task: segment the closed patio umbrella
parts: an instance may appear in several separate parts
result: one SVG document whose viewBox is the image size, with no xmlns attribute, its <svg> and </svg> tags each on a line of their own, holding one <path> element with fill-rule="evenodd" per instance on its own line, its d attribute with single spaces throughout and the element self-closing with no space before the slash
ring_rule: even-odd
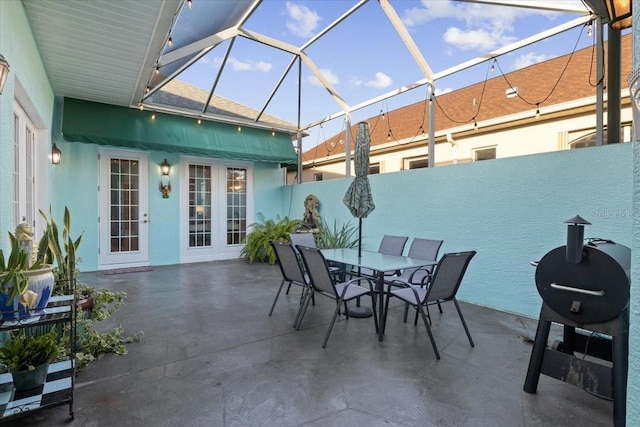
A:
<svg viewBox="0 0 640 427">
<path fill-rule="evenodd" d="M 367 217 L 375 208 L 368 177 L 369 169 L 370 138 L 369 125 L 367 122 L 359 122 L 357 126 L 356 143 L 354 157 L 354 166 L 356 175 L 353 181 L 350 185 L 343 199 L 343 203 L 348 207 L 354 217 L 359 218 L 358 247 L 358 254 L 361 255 L 362 223 L 362 219 Z"/>
<path fill-rule="evenodd" d="M 358 235 L 358 256 L 361 256 L 362 224 L 362 219 L 367 217 L 375 208 L 371 192 L 371 189 L 368 177 L 369 169 L 370 137 L 369 126 L 367 122 L 359 122 L 357 126 L 356 143 L 354 157 L 354 167 L 356 175 L 353 181 L 350 185 L 343 199 L 343 203 L 348 207 L 354 217 L 359 218 Z M 348 314 L 353 317 L 366 317 L 371 316 L 372 312 L 368 307 L 360 307 L 360 300 L 358 298 L 356 307 L 347 307 Z"/>
</svg>

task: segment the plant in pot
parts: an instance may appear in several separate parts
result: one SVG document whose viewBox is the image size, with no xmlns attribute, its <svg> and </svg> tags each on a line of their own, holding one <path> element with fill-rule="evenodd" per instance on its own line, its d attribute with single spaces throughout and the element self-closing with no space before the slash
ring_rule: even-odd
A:
<svg viewBox="0 0 640 427">
<path fill-rule="evenodd" d="M 263 214 L 259 213 L 257 215 L 260 222 L 251 224 L 252 230 L 246 237 L 245 245 L 241 251 L 241 255 L 251 263 L 255 261 L 266 261 L 270 264 L 275 264 L 276 260 L 276 256 L 270 244 L 271 240 L 285 242 L 289 240 L 289 235 L 295 232 L 298 227 L 303 223 L 298 219 L 290 219 L 287 217 L 281 218 L 277 215 L 275 219 L 266 220 Z"/>
<path fill-rule="evenodd" d="M 43 314 L 44 309 L 53 290 L 54 283 L 53 266 L 38 260 L 32 263 L 30 253 L 32 233 L 26 224 L 20 224 L 16 229 L 16 234 L 9 233 L 11 252 L 7 260 L 4 253 L 0 249 L 0 311 L 4 320 L 12 320 L 18 318 L 25 318 L 33 314 Z"/>
<path fill-rule="evenodd" d="M 125 344 L 142 340 L 143 332 L 138 332 L 132 337 L 124 335 L 124 328 L 120 326 L 109 328 L 98 328 L 97 323 L 105 320 L 115 313 L 126 298 L 127 294 L 121 291 L 114 291 L 103 288 L 97 288 L 77 280 L 79 274 L 77 252 L 82 240 L 82 234 L 74 239 L 71 232 L 71 215 L 69 209 L 65 206 L 62 227 L 55 221 L 50 208 L 48 217 L 43 211 L 39 212 L 46 222 L 45 231 L 38 247 L 38 260 L 57 265 L 54 271 L 56 279 L 56 294 L 70 294 L 75 291 L 77 312 L 77 324 L 74 347 L 75 351 L 76 367 L 81 370 L 94 360 L 99 358 L 108 353 L 112 353 L 120 355 L 128 353 Z M 66 327 L 60 335 L 60 351 L 64 352 L 69 349 L 70 331 Z"/>
<path fill-rule="evenodd" d="M 17 330 L 10 333 L 9 339 L 0 349 L 0 363 L 6 365 L 12 375 L 14 387 L 18 391 L 29 390 L 40 386 L 45 382 L 49 364 L 57 358 L 59 353 L 56 329 L 44 334 L 36 334 L 28 333 L 24 330 Z"/>
</svg>

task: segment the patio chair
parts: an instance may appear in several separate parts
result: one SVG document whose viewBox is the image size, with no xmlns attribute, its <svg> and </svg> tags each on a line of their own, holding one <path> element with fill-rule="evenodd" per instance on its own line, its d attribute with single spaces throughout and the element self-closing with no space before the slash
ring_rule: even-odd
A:
<svg viewBox="0 0 640 427">
<path fill-rule="evenodd" d="M 306 295 L 311 292 L 308 276 L 304 273 L 298 257 L 292 245 L 288 243 L 272 241 L 270 243 L 274 250 L 276 255 L 277 262 L 280 268 L 283 278 L 281 282 L 276 295 L 268 315 L 271 316 L 282 289 L 285 282 L 289 282 L 289 287 L 293 284 L 303 287 L 300 302 L 300 307 L 295 315 L 297 319 Z M 295 320 L 293 325 L 295 328 Z"/>
<path fill-rule="evenodd" d="M 315 248 L 317 247 L 316 241 L 313 233 L 291 233 L 289 236 L 291 243 L 295 250 L 297 255 L 300 256 L 300 255 L 297 249 L 297 245 Z M 344 281 L 344 266 L 336 265 L 329 263 L 329 267 L 332 274 L 337 276 L 334 279 Z M 291 285 L 289 285 L 286 293 L 288 294 Z M 300 260 L 301 264 L 302 262 L 301 258 Z"/>
<path fill-rule="evenodd" d="M 396 297 L 413 306 L 418 310 L 422 317 L 436 357 L 439 361 L 440 357 L 430 326 L 431 318 L 426 316 L 424 308 L 430 305 L 450 301 L 454 303 L 471 346 L 475 347 L 473 341 L 456 298 L 457 292 L 470 261 L 476 253 L 474 250 L 469 252 L 449 253 L 443 255 L 436 267 L 430 284 L 425 288 L 410 286 L 406 282 L 394 281 L 393 286 L 400 286 L 399 290 L 390 288 L 388 293 L 383 321 L 385 325 L 388 310 L 390 297 Z"/>
<path fill-rule="evenodd" d="M 335 283 L 335 276 L 331 273 L 326 260 L 318 248 L 299 246 L 297 248 L 301 255 L 307 272 L 308 273 L 312 291 L 306 294 L 302 309 L 299 313 L 297 321 L 296 329 L 300 328 L 303 319 L 312 296 L 317 293 L 332 299 L 337 303 L 329 326 L 326 332 L 322 346 L 322 348 L 325 348 L 335 322 L 340 310 L 341 305 L 346 302 L 368 294 L 371 296 L 373 306 L 375 306 L 374 295 L 374 289 L 375 285 L 372 279 L 367 277 L 358 277 L 347 282 L 339 283 Z M 378 319 L 374 309 L 373 314 L 376 333 L 378 332 Z M 368 287 L 360 286 L 358 283 L 363 281 L 367 283 Z M 347 319 L 350 317 L 346 314 Z"/>
<path fill-rule="evenodd" d="M 437 256 L 440 248 L 443 242 L 442 240 L 438 240 L 419 238 L 414 238 L 409 249 L 408 257 L 432 261 L 437 260 Z M 415 286 L 424 287 L 428 286 L 432 276 L 434 266 L 425 266 L 425 267 L 405 269 L 393 280 L 404 282 L 410 285 Z M 405 323 L 407 320 L 409 304 L 405 304 L 404 319 Z M 438 308 L 442 314 L 441 306 L 438 303 Z M 416 325 L 418 313 L 416 313 Z"/>
<path fill-rule="evenodd" d="M 409 237 L 405 236 L 384 235 L 378 248 L 378 252 L 389 255 L 396 255 L 401 256 L 407 241 Z M 374 276 L 374 273 L 371 269 L 361 268 L 359 272 L 360 276 Z M 351 276 L 355 276 L 359 274 L 353 269 L 349 272 Z M 386 275 L 390 275 L 399 274 L 399 272 L 395 272 L 391 273 L 387 273 Z"/>
</svg>

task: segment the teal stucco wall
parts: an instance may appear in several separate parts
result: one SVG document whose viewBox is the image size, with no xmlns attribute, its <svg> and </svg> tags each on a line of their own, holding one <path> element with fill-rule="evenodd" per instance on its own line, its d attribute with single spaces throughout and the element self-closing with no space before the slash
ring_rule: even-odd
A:
<svg viewBox="0 0 640 427">
<path fill-rule="evenodd" d="M 13 177 L 14 165 L 13 135 L 14 129 L 13 121 L 14 101 L 18 98 L 34 123 L 37 134 L 37 155 L 46 157 L 49 152 L 51 122 L 53 106 L 53 93 L 33 37 L 22 3 L 18 1 L 0 1 L 0 52 L 10 64 L 10 73 L 0 99 L 0 237 L 0 248 L 8 248 L 8 240 L 5 233 L 15 228 L 13 213 Z M 44 196 L 41 201 L 45 210 L 48 203 L 46 196 L 48 184 L 51 180 L 51 167 L 49 163 L 46 168 L 36 171 L 40 185 L 38 189 Z M 44 159 L 40 159 L 42 164 L 46 163 Z"/>
<path fill-rule="evenodd" d="M 630 308 L 630 349 L 628 383 L 627 414 L 627 426 L 635 425 L 640 419 L 640 311 L 640 256 L 640 217 L 636 216 L 633 222 L 633 235 L 631 278 L 632 282 Z M 633 175 L 632 180 L 633 202 L 633 208 L 635 212 L 640 212 L 640 147 L 638 139 L 633 141 Z M 640 0 L 633 0 L 633 7 L 633 70 L 640 68 L 640 53 L 637 48 L 640 44 Z M 640 126 L 640 123 L 634 123 L 634 126 Z"/>
<path fill-rule="evenodd" d="M 632 157 L 631 143 L 582 149 L 377 175 L 369 177 L 376 208 L 363 222 L 363 248 L 376 251 L 383 234 L 443 239 L 441 253 L 475 249 L 478 253 L 471 264 L 459 294 L 461 299 L 506 311 L 519 313 L 538 318 L 541 301 L 534 283 L 534 269 L 529 262 L 539 259 L 550 250 L 566 243 L 566 220 L 579 214 L 594 224 L 586 228 L 585 237 L 602 237 L 630 247 L 633 211 L 631 207 Z M 346 222 L 358 224 L 341 201 L 351 180 L 341 179 L 286 187 L 282 189 L 282 214 L 301 219 L 305 195 L 312 193 L 320 198 L 320 215 L 331 224 L 336 218 L 339 224 Z"/>
</svg>

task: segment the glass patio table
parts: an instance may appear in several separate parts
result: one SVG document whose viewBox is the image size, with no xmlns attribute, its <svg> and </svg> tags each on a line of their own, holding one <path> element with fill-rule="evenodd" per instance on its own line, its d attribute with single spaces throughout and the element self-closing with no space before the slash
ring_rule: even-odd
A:
<svg viewBox="0 0 640 427">
<path fill-rule="evenodd" d="M 436 265 L 438 261 L 430 261 L 403 256 L 389 255 L 377 252 L 365 251 L 361 251 L 360 257 L 358 254 L 358 249 L 346 248 L 341 248 L 337 249 L 322 249 L 321 251 L 324 257 L 329 261 L 366 269 L 373 270 L 377 277 L 378 305 L 379 318 L 378 337 L 379 341 L 383 341 L 384 331 L 384 325 L 381 323 L 384 315 L 384 291 L 385 273 L 393 272 L 409 268 L 416 268 Z"/>
</svg>

